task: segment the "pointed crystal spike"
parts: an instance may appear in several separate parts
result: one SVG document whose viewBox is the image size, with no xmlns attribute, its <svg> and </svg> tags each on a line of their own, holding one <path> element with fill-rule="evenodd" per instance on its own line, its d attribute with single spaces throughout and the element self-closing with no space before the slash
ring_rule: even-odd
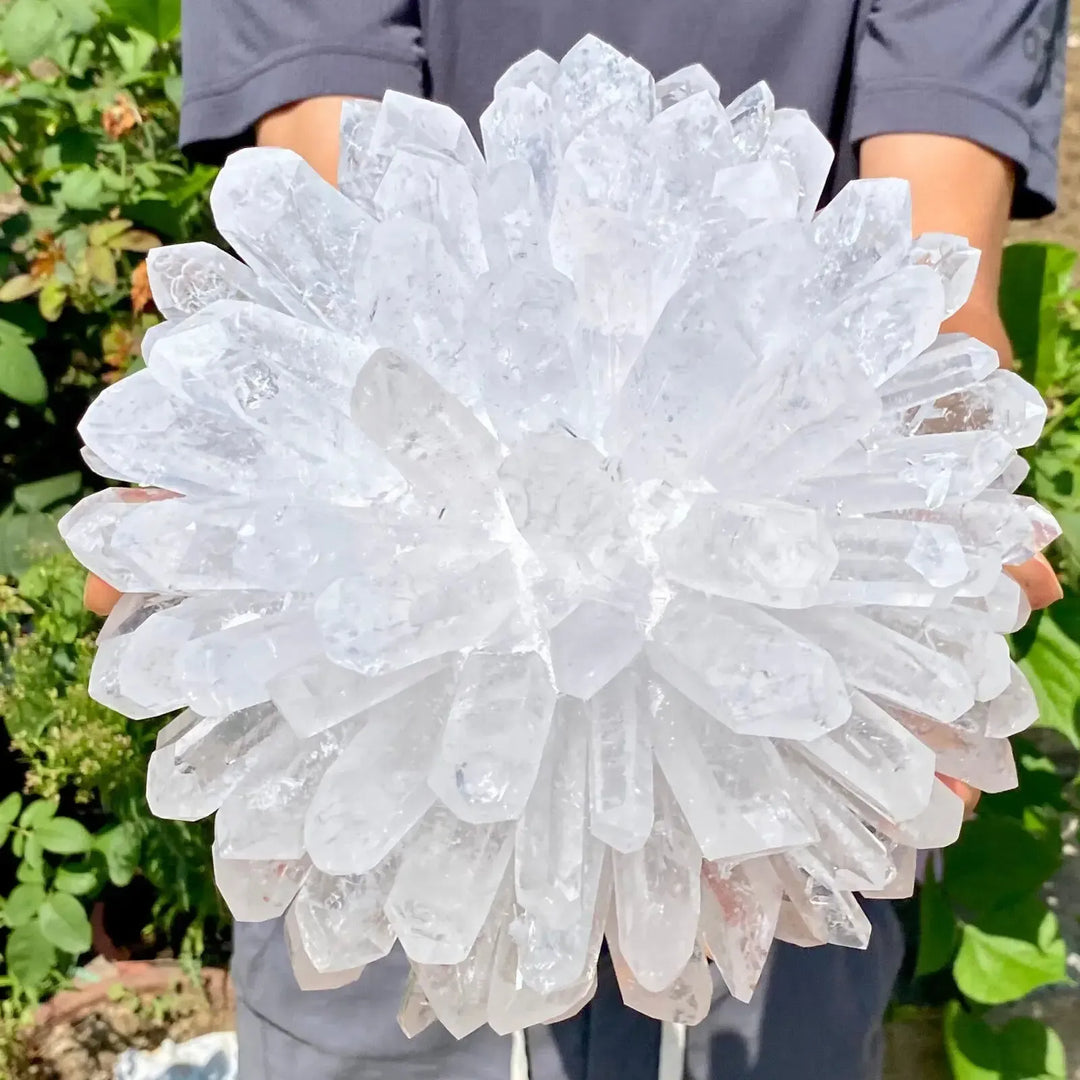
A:
<svg viewBox="0 0 1080 1080">
<path fill-rule="evenodd" d="M 371 153 L 372 138 L 381 108 L 381 103 L 367 98 L 348 98 L 343 102 L 340 132 L 340 151 L 337 180 L 337 186 L 343 194 L 369 212 L 374 209 L 372 200 L 389 159 L 385 156 Z"/>
<path fill-rule="evenodd" d="M 462 820 L 476 824 L 517 820 L 523 812 L 536 779 L 555 707 L 556 695 L 548 667 L 540 655 L 532 652 L 501 654 L 477 650 L 464 663 L 428 780 L 433 792 Z"/>
<path fill-rule="evenodd" d="M 512 88 L 523 88 L 534 85 L 544 92 L 549 91 L 560 71 L 560 63 L 541 50 L 534 50 L 515 62 L 499 77 L 494 86 L 494 93 L 496 97 L 501 93 Z"/>
<path fill-rule="evenodd" d="M 475 186 L 480 184 L 485 170 L 484 160 L 464 120 L 448 106 L 413 95 L 387 90 L 376 118 L 369 149 L 372 154 L 394 157 L 403 151 L 418 151 L 423 154 L 442 157 L 464 168 Z"/>
<path fill-rule="evenodd" d="M 822 286 L 838 299 L 866 282 L 878 279 L 899 269 L 906 260 L 911 244 L 911 203 L 910 186 L 905 179 L 863 179 L 848 183 L 814 218 L 813 227 L 815 241 L 827 258 L 820 272 Z"/>
<path fill-rule="evenodd" d="M 965 238 L 943 233 L 925 233 L 914 239 L 908 258 L 912 264 L 930 266 L 941 276 L 945 286 L 946 306 L 946 318 L 960 309 L 967 300 L 973 287 L 980 262 L 980 251 L 970 246 Z"/>
<path fill-rule="evenodd" d="M 455 1038 L 462 1039 L 486 1023 L 496 946 L 505 918 L 505 907 L 510 898 L 509 888 L 505 886 L 492 908 L 468 956 L 457 964 L 435 964 L 413 963 L 413 974 L 430 1008 L 438 1019 Z"/>
<path fill-rule="evenodd" d="M 925 810 L 932 796 L 934 764 L 934 755 L 891 716 L 862 693 L 854 692 L 851 697 L 853 708 L 852 719 L 835 731 L 819 739 L 791 746 L 792 750 L 801 755 L 847 790 L 879 809 L 882 814 L 894 821 L 909 820 Z"/>
<path fill-rule="evenodd" d="M 188 710 L 162 728 L 148 766 L 146 801 L 156 816 L 178 820 L 196 821 L 216 811 L 228 795 L 243 779 L 273 768 L 289 759 L 300 743 L 273 705 L 261 704 L 225 716 L 203 717 Z"/>
<path fill-rule="evenodd" d="M 975 703 L 975 688 L 970 676 L 960 664 L 854 611 L 821 608 L 812 612 L 790 611 L 779 613 L 780 618 L 826 649 L 847 683 L 867 693 L 948 723 L 960 716 Z"/>
<path fill-rule="evenodd" d="M 165 319 L 181 319 L 203 310 L 216 301 L 226 299 L 251 301 L 272 307 L 277 306 L 271 292 L 260 283 L 251 269 L 214 245 L 204 242 L 196 242 L 156 248 L 148 252 L 146 265 L 155 305 Z"/>
<path fill-rule="evenodd" d="M 399 1027 L 405 1036 L 410 1039 L 414 1038 L 436 1022 L 437 1017 L 421 987 L 415 971 L 411 969 L 397 1018 Z"/>
<path fill-rule="evenodd" d="M 179 597 L 151 594 L 128 594 L 121 597 L 97 635 L 96 650 L 88 686 L 89 695 L 96 701 L 132 719 L 147 719 L 165 712 L 179 704 L 179 698 L 170 694 L 140 695 L 137 699 L 132 697 L 123 677 L 123 666 L 135 643 L 135 635 L 154 614 L 171 609 L 181 602 Z"/>
<path fill-rule="evenodd" d="M 291 906 L 290 914 L 297 937 L 314 968 L 321 972 L 331 972 L 363 966 L 381 958 L 390 951 L 395 939 L 383 910 L 397 867 L 397 859 L 393 854 L 365 875 L 332 876 L 313 869 L 307 876 Z"/>
<path fill-rule="evenodd" d="M 734 864 L 707 862 L 703 864 L 701 930 L 709 954 L 716 964 L 732 996 L 741 1001 L 749 1001 L 759 981 L 770 952 L 783 897 L 783 885 L 768 859 L 760 858 Z"/>
<path fill-rule="evenodd" d="M 660 990 L 648 990 L 639 983 L 618 948 L 618 922 L 613 914 L 607 937 L 617 980 L 623 1001 L 626 1006 L 655 1019 L 670 1023 L 692 1025 L 700 1023 L 708 1013 L 713 994 L 713 985 L 704 948 L 700 940 L 696 943 L 690 958 L 682 972 L 667 986 Z"/>
<path fill-rule="evenodd" d="M 773 122 L 775 103 L 772 92 L 766 83 L 758 82 L 743 92 L 728 105 L 726 111 L 732 126 L 735 143 L 745 159 L 756 159 L 764 150 Z"/>
<path fill-rule="evenodd" d="M 816 211 L 833 164 L 835 153 L 828 139 L 816 126 L 804 110 L 785 108 L 775 111 L 766 146 L 763 152 L 765 156 L 789 164 L 799 179 L 799 217 L 809 221 Z"/>
<path fill-rule="evenodd" d="M 559 73 L 551 85 L 552 102 L 559 121 L 559 134 L 565 148 L 578 133 L 589 127 L 627 133 L 650 120 L 654 107 L 653 79 L 647 69 L 591 34 L 584 37 L 567 52 L 559 64 Z"/>
<path fill-rule="evenodd" d="M 375 220 L 320 177 L 299 155 L 281 148 L 259 147 L 239 150 L 231 156 L 215 182 L 210 199 L 217 229 L 256 273 L 262 283 L 287 310 L 346 332 L 364 324 L 364 313 L 357 296 L 356 283 Z"/>
<path fill-rule="evenodd" d="M 589 728 L 589 793 L 591 805 L 590 826 L 592 834 L 615 850 L 626 853 L 638 850 L 647 840 L 653 824 L 653 754 L 649 718 L 649 700 L 642 669 L 633 668 L 618 676 L 586 703 Z"/>
<path fill-rule="evenodd" d="M 680 524 L 663 535 L 659 552 L 672 579 L 703 592 L 775 607 L 796 607 L 813 605 L 836 570 L 838 554 L 823 516 L 817 510 L 776 501 L 734 501 L 718 495 L 699 495 Z"/>
<path fill-rule="evenodd" d="M 655 751 L 658 763 L 707 859 L 735 859 L 812 843 L 818 837 L 792 796 L 788 773 L 770 740 L 736 735 L 671 687 L 654 677 L 648 683 Z"/>
<path fill-rule="evenodd" d="M 700 907 L 701 853 L 667 784 L 661 780 L 656 787 L 656 805 L 654 826 L 649 838 L 639 851 L 628 854 L 613 853 L 614 880 L 619 930 L 619 947 L 638 983 L 647 990 L 662 991 L 679 976 L 695 948 Z"/>
<path fill-rule="evenodd" d="M 682 68 L 657 82 L 655 86 L 655 92 L 657 103 L 660 109 L 666 109 L 697 93 L 704 92 L 718 100 L 720 92 L 720 86 L 713 76 L 700 64 L 693 64 Z"/>
<path fill-rule="evenodd" d="M 418 964 L 458 964 L 468 957 L 486 920 L 509 863 L 513 846 L 513 825 L 503 822 L 480 825 L 466 824 L 437 802 L 415 827 L 402 845 L 402 860 L 385 907 L 387 918 L 410 958 Z M 434 881 L 440 882 L 437 889 L 431 888 Z"/>
<path fill-rule="evenodd" d="M 820 647 L 750 604 L 684 592 L 670 602 L 646 649 L 651 665 L 680 691 L 734 732 L 749 735 L 811 740 L 845 723 L 852 711 L 841 675 L 825 641 Z"/>
<path fill-rule="evenodd" d="M 310 860 L 256 862 L 225 859 L 213 848 L 214 881 L 234 919 L 246 922 L 258 922 L 276 918 L 285 913 L 311 869 Z"/>
<path fill-rule="evenodd" d="M 284 926 L 285 938 L 294 977 L 300 989 L 304 991 L 322 991 L 338 989 L 355 981 L 362 974 L 364 967 L 343 968 L 337 967 L 328 971 L 321 971 L 315 967 L 307 954 L 297 926 L 294 909 L 290 908 L 286 915 Z"/>
<path fill-rule="evenodd" d="M 401 695 L 368 711 L 363 727 L 327 771 L 308 810 L 304 831 L 305 846 L 319 870 L 332 874 L 363 874 L 378 865 L 429 810 L 435 796 L 427 784 L 427 776 L 453 692 L 453 677 L 440 672 L 419 683 Z M 412 718 L 403 724 L 402 715 Z"/>
<path fill-rule="evenodd" d="M 355 737 L 363 722 L 354 718 L 295 746 L 289 758 L 276 760 L 274 771 L 260 770 L 240 781 L 224 800 L 215 820 L 215 843 L 224 858 L 259 861 L 302 858 L 306 851 L 304 841 L 304 818 L 326 771 Z"/>
<path fill-rule="evenodd" d="M 951 394 L 980 381 L 999 368 L 997 351 L 977 340 L 961 333 L 940 334 L 934 343 L 904 368 L 893 375 L 880 386 L 883 408 L 887 412 L 896 412 Z"/>
<path fill-rule="evenodd" d="M 839 887 L 828 867 L 809 848 L 800 851 L 772 857 L 772 864 L 784 887 L 786 897 L 794 912 L 817 941 L 853 948 L 866 949 L 871 929 L 869 921 L 852 893 Z"/>
</svg>

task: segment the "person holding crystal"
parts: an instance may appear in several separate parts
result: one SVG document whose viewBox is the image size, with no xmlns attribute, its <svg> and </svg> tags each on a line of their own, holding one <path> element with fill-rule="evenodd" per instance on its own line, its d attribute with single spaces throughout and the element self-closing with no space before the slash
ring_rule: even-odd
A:
<svg viewBox="0 0 1080 1080">
<path fill-rule="evenodd" d="M 447 102 L 474 125 L 503 69 L 535 48 L 559 57 L 582 35 L 592 31 L 660 75 L 698 61 L 723 82 L 725 101 L 758 80 L 768 80 L 779 105 L 806 109 L 838 154 L 825 198 L 853 177 L 902 177 L 911 184 L 914 232 L 949 232 L 967 237 L 983 254 L 972 296 L 945 328 L 971 334 L 997 349 L 1003 366 L 1010 364 L 1010 348 L 996 304 L 1002 247 L 1010 217 L 1038 217 L 1052 210 L 1056 194 L 1056 153 L 1064 77 L 1066 0 L 835 0 L 824 4 L 795 0 L 668 0 L 663 5 L 622 0 L 184 0 L 184 101 L 181 139 L 196 160 L 219 162 L 232 150 L 252 143 L 293 149 L 332 183 L 336 178 L 342 100 L 396 90 Z M 280 922 L 237 925 L 233 970 L 238 992 L 241 1080 L 364 1080 L 376 1077 L 500 1080 L 510 1074 L 510 1042 L 484 1029 L 457 1043 L 436 1024 L 410 1043 L 395 1021 L 408 966 L 400 950 L 372 966 L 358 982 L 335 991 L 302 993 L 293 977 Z M 881 1021 L 902 952 L 899 927 L 887 901 L 865 902 L 874 929 L 868 950 L 777 945 L 753 1001 L 746 1006 L 727 995 L 720 980 L 710 1017 L 686 1035 L 685 1074 L 695 1080 L 868 1080 L 881 1074 Z M 622 1006 L 607 954 L 603 955 L 596 998 L 575 1017 L 525 1035 L 532 1080 L 650 1079 L 658 1074 L 661 1025 Z M 1054 601 L 1061 589 L 1042 557 L 1013 569 L 1035 609 Z M 88 606 L 105 613 L 119 594 L 93 576 L 86 589 Z M 978 794 L 950 781 L 972 805 Z"/>
</svg>

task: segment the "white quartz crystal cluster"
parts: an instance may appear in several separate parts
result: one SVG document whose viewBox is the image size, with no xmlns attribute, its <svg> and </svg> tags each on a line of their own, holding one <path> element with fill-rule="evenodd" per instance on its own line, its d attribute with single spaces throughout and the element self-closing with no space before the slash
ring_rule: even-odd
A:
<svg viewBox="0 0 1080 1080">
<path fill-rule="evenodd" d="M 458 1037 L 486 1023 L 503 1032 L 571 1014 L 589 999 L 605 934 L 627 1003 L 648 1014 L 694 1023 L 709 1007 L 711 956 L 735 997 L 751 995 L 773 940 L 865 947 L 870 929 L 854 895 L 903 896 L 912 889 L 916 851 L 953 840 L 962 806 L 935 771 L 996 791 L 1015 782 L 1007 736 L 1035 720 L 1035 701 L 1002 636 L 1023 624 L 1029 608 L 1003 566 L 1027 560 L 1057 534 L 1051 517 L 1016 491 L 1045 415 L 1040 397 L 978 341 L 938 330 L 969 292 L 978 255 L 956 236 L 911 236 L 908 186 L 892 179 L 854 182 L 816 213 L 833 154 L 804 111 L 776 108 L 764 83 L 721 106 L 717 83 L 698 65 L 661 80 L 592 36 L 557 61 L 534 52 L 501 77 L 480 124 L 485 152 L 449 108 L 396 93 L 346 106 L 339 191 L 284 149 L 247 149 L 230 158 L 212 193 L 216 225 L 243 262 L 201 243 L 153 251 L 149 276 L 165 322 L 146 337 L 146 367 L 104 391 L 80 426 L 93 467 L 143 489 L 112 487 L 83 500 L 62 523 L 69 546 L 91 568 L 126 594 L 102 631 L 92 688 L 97 699 L 134 718 L 184 709 L 162 732 L 149 769 L 149 802 L 164 817 L 216 817 L 217 881 L 238 919 L 285 918 L 301 985 L 341 986 L 400 941 L 414 971 L 400 1019 L 411 1034 L 436 1018 Z"/>
</svg>

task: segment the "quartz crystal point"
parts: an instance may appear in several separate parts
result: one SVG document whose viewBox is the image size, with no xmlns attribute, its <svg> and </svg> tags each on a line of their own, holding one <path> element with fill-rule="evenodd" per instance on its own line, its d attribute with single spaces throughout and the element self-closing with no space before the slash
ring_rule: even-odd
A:
<svg viewBox="0 0 1080 1080">
<path fill-rule="evenodd" d="M 198 242 L 154 250 L 147 267 L 161 323 L 145 335 L 145 368 L 105 389 L 80 423 L 88 465 L 122 483 L 85 498 L 60 523 L 66 542 L 88 567 L 126 594 L 101 630 L 89 691 L 101 703 L 139 720 L 170 713 L 148 766 L 147 797 L 156 814 L 188 821 L 214 814 L 217 883 L 237 919 L 284 918 L 297 981 L 308 989 L 343 986 L 399 943 L 413 967 L 399 1020 L 410 1037 L 437 1020 L 459 1038 L 486 1024 L 501 1033 L 570 1016 L 591 999 L 605 935 L 626 1003 L 654 1017 L 695 1024 L 711 1001 L 710 958 L 735 998 L 751 997 L 774 940 L 864 948 L 870 929 L 856 896 L 909 896 L 919 851 L 955 840 L 964 806 L 935 773 L 998 792 L 1016 782 L 1008 738 L 1036 721 L 1037 699 L 1004 641 L 1031 612 L 1008 567 L 1031 558 L 1058 535 L 1052 517 L 1018 490 L 1046 415 L 1041 397 L 976 340 L 940 328 L 971 290 L 979 254 L 958 236 L 911 236 L 911 193 L 901 180 L 859 179 L 819 207 L 833 160 L 826 136 L 762 84 L 725 93 L 699 64 L 660 78 L 591 35 L 559 60 L 534 51 L 500 77 L 478 125 L 484 147 L 449 107 L 396 92 L 344 105 L 337 189 L 285 149 L 246 149 L 229 159 L 212 191 L 216 226 L 237 255 Z"/>
</svg>

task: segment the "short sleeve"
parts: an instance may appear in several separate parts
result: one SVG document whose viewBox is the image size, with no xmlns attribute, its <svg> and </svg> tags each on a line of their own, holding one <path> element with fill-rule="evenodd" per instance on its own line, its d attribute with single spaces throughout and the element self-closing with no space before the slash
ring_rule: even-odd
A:
<svg viewBox="0 0 1080 1080">
<path fill-rule="evenodd" d="M 1053 211 L 1057 194 L 1057 155 L 1064 95 L 1067 0 L 874 0 L 856 44 L 851 136 L 855 143 L 873 135 L 900 132 L 926 132 L 967 138 L 1012 159 L 1017 165 L 1017 186 L 1013 208 L 1014 217 L 1038 217 Z"/>
<path fill-rule="evenodd" d="M 218 163 L 231 151 L 254 141 L 254 125 L 262 116 L 290 102 L 325 95 L 381 97 L 386 88 L 419 95 L 423 89 L 423 67 L 418 0 L 183 0 L 182 51 L 184 86 L 180 140 L 185 151 L 196 160 Z"/>
</svg>

